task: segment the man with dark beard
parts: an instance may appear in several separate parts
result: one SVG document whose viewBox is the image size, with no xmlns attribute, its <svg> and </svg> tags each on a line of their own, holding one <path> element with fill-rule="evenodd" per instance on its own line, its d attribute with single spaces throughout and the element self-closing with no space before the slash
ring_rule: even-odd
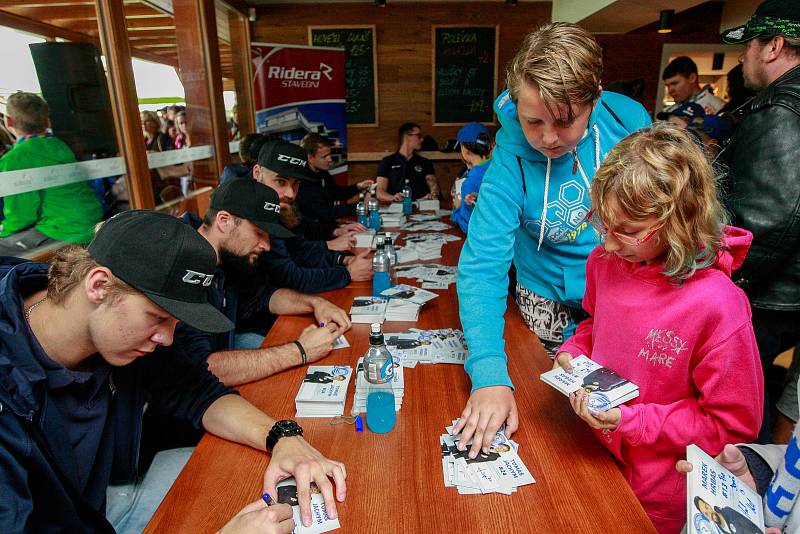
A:
<svg viewBox="0 0 800 534">
<path fill-rule="evenodd" d="M 353 281 L 371 280 L 372 274 L 369 250 L 355 256 L 329 250 L 324 241 L 309 241 L 298 235 L 292 238 L 272 239 L 270 251 L 263 255 L 259 261 L 261 268 L 268 273 L 270 283 L 275 286 L 311 293 L 316 293 L 341 288 Z M 306 152 L 300 147 L 284 141 L 267 142 L 261 150 L 256 164 L 253 169 L 253 176 L 256 181 L 269 187 L 280 196 L 280 219 L 286 227 L 294 229 L 300 221 L 295 208 L 295 200 L 301 180 L 313 180 L 307 168 Z"/>
<path fill-rule="evenodd" d="M 184 323 L 177 325 L 174 345 L 195 360 L 206 361 L 210 370 L 226 385 L 233 386 L 261 379 L 288 368 L 319 360 L 331 351 L 333 341 L 352 326 L 346 312 L 321 297 L 303 294 L 290 289 L 276 289 L 261 283 L 256 291 L 244 286 L 252 277 L 258 257 L 264 252 L 269 251 L 271 237 L 290 238 L 293 234 L 278 223 L 281 209 L 277 192 L 253 180 L 233 180 L 218 187 L 212 196 L 210 206 L 197 230 L 212 246 L 218 254 L 218 268 L 208 289 L 209 302 L 222 312 L 236 325 L 238 309 L 266 310 L 275 315 L 315 314 L 315 323 L 308 326 L 296 341 L 272 347 L 240 350 L 234 348 L 234 330 L 219 334 L 212 334 L 200 331 Z"/>
</svg>

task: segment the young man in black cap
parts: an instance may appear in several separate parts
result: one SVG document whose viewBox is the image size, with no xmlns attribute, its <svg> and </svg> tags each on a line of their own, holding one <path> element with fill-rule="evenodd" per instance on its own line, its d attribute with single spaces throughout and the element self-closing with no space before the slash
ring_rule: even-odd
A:
<svg viewBox="0 0 800 534">
<path fill-rule="evenodd" d="M 272 240 L 270 251 L 262 256 L 264 268 L 269 272 L 270 282 L 277 287 L 286 287 L 307 293 L 316 293 L 341 288 L 353 281 L 371 280 L 372 272 L 369 251 L 353 256 L 327 250 L 320 241 L 309 241 L 299 236 L 284 240 Z M 281 219 L 285 226 L 293 228 L 292 215 L 296 196 L 301 180 L 310 180 L 305 151 L 297 145 L 283 141 L 273 141 L 266 144 L 260 152 L 258 162 L 252 170 L 255 180 L 275 190 L 279 196 L 281 209 Z"/>
<path fill-rule="evenodd" d="M 764 369 L 769 370 L 776 355 L 800 343 L 800 168 L 797 164 L 797 151 L 800 144 L 800 3 L 795 0 L 769 0 L 761 4 L 746 25 L 723 32 L 723 40 L 728 43 L 745 44 L 746 48 L 740 57 L 746 86 L 758 92 L 719 157 L 728 168 L 725 203 L 732 216 L 732 223 L 753 232 L 753 243 L 741 267 L 735 274 L 737 281 L 748 295 L 752 309 L 754 329 Z M 784 415 L 797 420 L 797 394 L 792 386 L 793 397 L 778 404 L 786 407 Z M 787 440 L 793 423 L 784 417 L 779 432 Z M 760 443 L 769 437 L 769 418 L 765 416 Z M 793 386 L 798 382 L 796 376 L 787 382 Z M 766 415 L 771 413 L 767 403 Z"/>
<path fill-rule="evenodd" d="M 295 315 L 313 313 L 317 323 L 324 326 L 309 325 L 296 341 L 278 346 L 248 350 L 236 349 L 234 330 L 214 335 L 181 322 L 176 329 L 175 345 L 196 361 L 208 364 L 208 368 L 226 385 L 233 386 L 261 379 L 286 369 L 319 360 L 331 351 L 333 342 L 351 326 L 347 313 L 325 299 L 284 288 L 277 289 L 261 282 L 258 288 L 252 290 L 252 276 L 259 256 L 270 249 L 271 238 L 289 238 L 294 235 L 280 224 L 279 215 L 281 210 L 277 193 L 270 188 L 253 180 L 230 180 L 218 187 L 212 196 L 210 207 L 197 231 L 215 248 L 218 260 L 213 283 L 208 286 L 209 301 L 236 325 L 238 311 L 242 310 L 252 314 L 267 310 L 274 315 Z"/>
<path fill-rule="evenodd" d="M 0 281 L 0 493 L 0 532 L 115 532 L 105 516 L 106 492 L 110 480 L 136 477 L 141 416 L 145 406 L 186 419 L 226 439 L 273 452 L 265 477 L 265 490 L 273 493 L 278 480 L 296 473 L 310 485 L 312 479 L 322 491 L 329 513 L 336 514 L 331 476 L 340 502 L 345 496 L 344 465 L 326 459 L 302 439 L 302 430 L 292 422 L 275 421 L 221 384 L 209 372 L 176 353 L 162 354 L 171 343 L 176 322 L 181 320 L 206 331 L 228 331 L 233 325 L 207 301 L 206 288 L 212 281 L 216 258 L 213 248 L 191 228 L 172 216 L 146 211 L 127 211 L 109 220 L 101 228 L 87 249 L 72 247 L 59 252 L 48 272 L 46 265 L 5 258 Z M 245 524 L 261 524 L 262 530 L 292 532 L 291 510 L 252 503 L 227 525 L 234 532 Z M 304 522 L 310 524 L 310 501 L 300 502 Z"/>
</svg>

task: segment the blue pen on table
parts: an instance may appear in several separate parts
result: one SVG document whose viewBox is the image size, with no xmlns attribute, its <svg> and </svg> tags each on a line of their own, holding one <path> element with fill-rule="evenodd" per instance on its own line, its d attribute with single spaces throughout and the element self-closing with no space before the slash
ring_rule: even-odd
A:
<svg viewBox="0 0 800 534">
<path fill-rule="evenodd" d="M 272 506 L 276 504 L 274 500 L 272 498 L 268 493 L 264 493 L 262 496 L 263 501 L 265 502 L 267 506 Z"/>
</svg>

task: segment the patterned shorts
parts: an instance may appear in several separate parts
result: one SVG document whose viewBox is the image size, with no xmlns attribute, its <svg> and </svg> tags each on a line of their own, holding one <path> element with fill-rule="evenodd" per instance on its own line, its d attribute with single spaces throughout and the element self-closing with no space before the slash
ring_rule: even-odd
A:
<svg viewBox="0 0 800 534">
<path fill-rule="evenodd" d="M 553 358 L 558 348 L 573 334 L 577 324 L 588 316 L 584 310 L 565 305 L 535 294 L 518 283 L 516 287 L 515 298 L 520 312 L 527 326 L 540 340 L 548 355 Z"/>
</svg>

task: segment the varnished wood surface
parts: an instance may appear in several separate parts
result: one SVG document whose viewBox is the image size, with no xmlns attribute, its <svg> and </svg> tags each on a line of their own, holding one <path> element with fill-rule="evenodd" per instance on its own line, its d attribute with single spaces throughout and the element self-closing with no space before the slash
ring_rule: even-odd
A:
<svg viewBox="0 0 800 534">
<path fill-rule="evenodd" d="M 390 434 L 356 433 L 352 425 L 334 424 L 327 418 L 299 420 L 309 441 L 327 457 L 345 462 L 347 469 L 347 500 L 338 505 L 342 533 L 586 533 L 643 534 L 656 532 L 612 459 L 583 422 L 572 411 L 566 398 L 539 380 L 539 374 L 552 366 L 537 339 L 524 325 L 513 301 L 509 298 L 505 334 L 510 374 L 514 383 L 521 424 L 513 438 L 520 444 L 520 456 L 538 482 L 521 488 L 513 495 L 459 495 L 455 488 L 444 488 L 438 437 L 463 408 L 469 394 L 470 382 L 461 365 L 422 365 L 405 370 L 405 398 L 394 429 Z M 262 477 L 268 462 L 268 455 L 206 434 L 149 525 L 146 533 L 213 533 L 246 504 L 257 499 L 262 490 Z M 242 395 L 277 419 L 295 417 L 294 399 L 306 371 L 297 368 L 240 388 Z M 385 322 L 383 332 L 399 332 L 413 326 L 421 328 L 460 328 L 455 284 L 446 291 L 437 291 L 440 297 L 424 305 L 417 323 Z M 352 347 L 334 351 L 318 365 L 344 364 L 354 366 L 367 349 L 369 325 L 358 324 L 345 334 Z M 269 345 L 291 342 L 314 319 L 304 316 L 279 318 L 265 342 Z M 347 311 L 354 297 L 370 293 L 368 283 L 359 283 L 324 295 Z M 456 265 L 462 241 L 445 245 L 442 263 Z M 350 412 L 355 381 L 351 379 L 345 411 Z"/>
</svg>

